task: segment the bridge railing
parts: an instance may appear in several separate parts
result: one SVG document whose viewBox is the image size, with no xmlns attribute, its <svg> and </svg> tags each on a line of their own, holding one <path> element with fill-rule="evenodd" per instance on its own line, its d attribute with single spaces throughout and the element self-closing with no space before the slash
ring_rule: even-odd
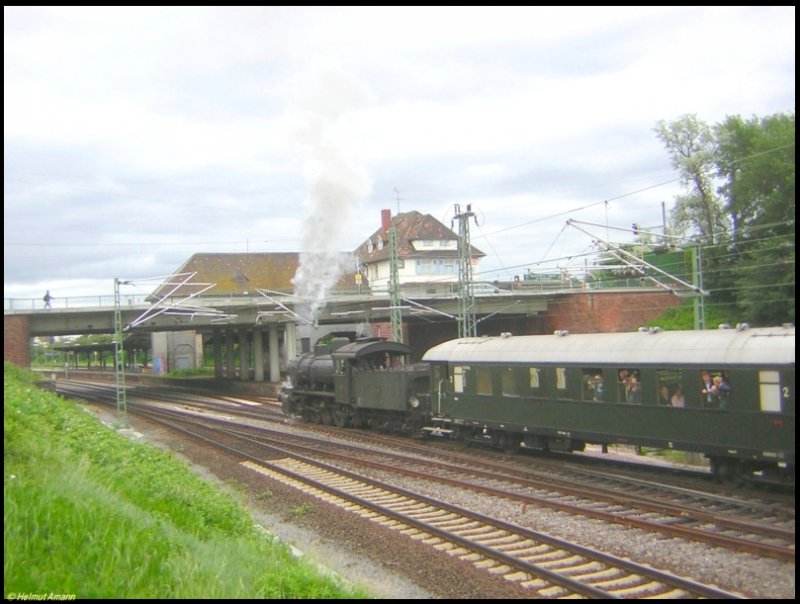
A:
<svg viewBox="0 0 800 604">
<path fill-rule="evenodd" d="M 57 310 L 96 308 L 107 308 L 112 311 L 114 307 L 114 295 L 95 295 L 93 296 L 58 297 L 51 298 L 49 309 Z M 47 311 L 48 307 L 43 298 L 4 298 L 4 312 L 26 312 L 34 310 Z M 148 295 L 122 295 L 120 299 L 122 306 L 128 306 L 147 305 Z"/>
<path fill-rule="evenodd" d="M 644 283 L 638 278 L 607 280 L 591 282 L 572 281 L 543 281 L 495 282 L 496 286 L 490 293 L 526 293 L 567 291 L 621 289 L 640 289 L 644 287 L 653 287 L 652 283 Z M 51 299 L 50 309 L 55 310 L 98 308 L 114 309 L 114 295 L 95 295 L 93 296 L 57 297 Z M 452 297 L 458 293 L 458 283 L 440 282 L 438 283 L 411 283 L 402 285 L 401 294 L 408 297 Z M 242 293 L 206 294 L 194 300 L 198 304 L 241 303 L 248 299 L 254 304 L 267 299 L 257 292 Z M 4 312 L 12 312 L 48 311 L 47 305 L 42 298 L 4 298 Z M 334 299 L 351 296 L 356 297 L 373 296 L 384 297 L 388 296 L 388 289 L 378 287 L 371 289 L 367 286 L 352 286 L 333 289 L 328 292 L 328 297 Z M 123 307 L 146 306 L 152 304 L 153 300 L 150 294 L 127 295 L 123 293 L 120 299 Z M 291 292 L 274 292 L 279 299 L 284 295 L 291 296 Z M 485 291 L 479 290 L 478 295 L 491 295 Z M 176 302 L 183 296 L 167 300 Z"/>
</svg>

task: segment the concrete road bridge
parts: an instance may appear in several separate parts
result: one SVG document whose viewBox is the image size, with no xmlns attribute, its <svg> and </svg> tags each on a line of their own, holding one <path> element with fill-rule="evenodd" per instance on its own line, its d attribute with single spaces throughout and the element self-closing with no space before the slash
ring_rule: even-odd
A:
<svg viewBox="0 0 800 604">
<path fill-rule="evenodd" d="M 372 335 L 389 336 L 389 295 L 351 290 L 331 292 L 313 327 L 304 315 L 305 303 L 292 295 L 279 292 L 257 292 L 246 295 L 207 294 L 193 298 L 167 298 L 154 305 L 151 296 L 120 294 L 119 315 L 126 334 L 153 334 L 155 352 L 157 334 L 191 333 L 213 343 L 216 376 L 234 378 L 235 349 L 239 356 L 239 366 L 251 369 L 238 372 L 245 379 L 280 381 L 280 369 L 301 349 L 310 344 L 315 333 L 369 327 Z M 515 333 L 548 333 L 554 329 L 568 329 L 574 332 L 603 331 L 621 331 L 634 328 L 680 302 L 678 297 L 661 289 L 642 286 L 596 290 L 575 287 L 540 289 L 533 288 L 480 291 L 474 296 L 479 335 L 511 331 Z M 115 333 L 115 295 L 54 298 L 49 309 L 41 299 L 4 299 L 4 358 L 23 366 L 30 366 L 30 338 L 39 337 Z M 406 341 L 421 353 L 432 345 L 457 336 L 458 298 L 451 293 L 431 293 L 421 290 L 403 292 L 402 311 Z M 204 340 L 199 341 L 201 354 Z"/>
</svg>

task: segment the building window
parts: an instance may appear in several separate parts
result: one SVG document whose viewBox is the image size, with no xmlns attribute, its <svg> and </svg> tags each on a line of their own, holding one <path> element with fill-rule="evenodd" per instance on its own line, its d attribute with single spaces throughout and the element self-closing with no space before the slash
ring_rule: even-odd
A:
<svg viewBox="0 0 800 604">
<path fill-rule="evenodd" d="M 431 266 L 431 260 L 421 259 L 416 261 L 416 268 L 415 273 L 418 275 L 431 274 L 432 271 Z"/>
<path fill-rule="evenodd" d="M 456 264 L 454 259 L 419 259 L 416 264 L 416 275 L 447 275 L 456 274 L 457 270 Z"/>
</svg>

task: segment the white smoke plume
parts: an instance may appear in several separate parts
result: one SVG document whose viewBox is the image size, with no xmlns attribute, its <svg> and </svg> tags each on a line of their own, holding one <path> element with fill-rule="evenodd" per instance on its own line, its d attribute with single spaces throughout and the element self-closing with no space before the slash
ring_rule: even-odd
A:
<svg viewBox="0 0 800 604">
<path fill-rule="evenodd" d="M 349 156 L 347 148 L 347 121 L 352 119 L 355 111 L 366 106 L 370 96 L 366 87 L 333 65 L 319 65 L 296 80 L 294 90 L 293 109 L 301 111 L 294 137 L 303 152 L 304 175 L 309 185 L 309 192 L 300 263 L 293 279 L 295 294 L 308 301 L 308 309 L 298 309 L 299 313 L 315 322 L 320 311 L 324 306 L 328 291 L 353 264 L 349 254 L 342 254 L 340 245 L 355 207 L 370 192 L 371 184 L 365 168 Z"/>
</svg>

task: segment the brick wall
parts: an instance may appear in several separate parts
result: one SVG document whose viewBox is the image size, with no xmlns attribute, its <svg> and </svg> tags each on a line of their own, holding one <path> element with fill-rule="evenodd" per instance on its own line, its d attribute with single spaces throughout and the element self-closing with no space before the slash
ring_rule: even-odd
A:
<svg viewBox="0 0 800 604">
<path fill-rule="evenodd" d="M 548 310 L 540 315 L 528 317 L 507 317 L 497 315 L 479 323 L 478 335 L 498 335 L 503 332 L 510 332 L 516 335 L 535 335 L 550 334 L 557 330 L 567 330 L 573 333 L 589 333 L 633 331 L 661 315 L 668 309 L 681 303 L 681 299 L 673 294 L 659 290 L 641 292 L 594 292 L 588 291 L 558 295 L 548 300 Z M 442 319 L 431 322 L 404 321 L 405 341 L 411 345 L 418 357 L 431 347 L 444 341 L 458 337 L 458 326 L 455 320 Z M 389 323 L 375 323 L 371 335 L 388 337 L 391 332 Z"/>
<path fill-rule="evenodd" d="M 548 310 L 545 317 L 545 333 L 551 333 L 556 330 L 564 329 L 574 333 L 588 333 L 632 331 L 663 314 L 666 310 L 681 303 L 681 299 L 671 293 L 655 289 L 653 292 L 591 292 L 570 294 L 551 300 L 548 304 Z"/>
<path fill-rule="evenodd" d="M 23 368 L 30 368 L 30 348 L 29 325 L 28 318 L 24 316 L 4 316 L 4 361 L 9 361 Z"/>
</svg>

